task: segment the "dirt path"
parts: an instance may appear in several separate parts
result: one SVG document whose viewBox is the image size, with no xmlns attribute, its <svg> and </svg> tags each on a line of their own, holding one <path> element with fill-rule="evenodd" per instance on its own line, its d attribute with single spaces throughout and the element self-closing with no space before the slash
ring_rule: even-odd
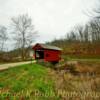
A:
<svg viewBox="0 0 100 100">
<path fill-rule="evenodd" d="M 0 71 L 3 70 L 17 66 L 23 64 L 28 64 L 32 62 L 29 61 L 25 61 L 27 62 L 19 62 L 15 63 L 3 64 L 0 65 Z"/>
</svg>

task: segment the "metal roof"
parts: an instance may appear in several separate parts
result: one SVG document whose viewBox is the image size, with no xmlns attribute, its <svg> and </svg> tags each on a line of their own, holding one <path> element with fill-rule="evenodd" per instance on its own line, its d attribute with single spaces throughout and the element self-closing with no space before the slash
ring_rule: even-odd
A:
<svg viewBox="0 0 100 100">
<path fill-rule="evenodd" d="M 43 48 L 46 49 L 57 50 L 61 51 L 62 49 L 58 47 L 45 44 L 38 43 L 35 45 L 39 45 Z"/>
</svg>

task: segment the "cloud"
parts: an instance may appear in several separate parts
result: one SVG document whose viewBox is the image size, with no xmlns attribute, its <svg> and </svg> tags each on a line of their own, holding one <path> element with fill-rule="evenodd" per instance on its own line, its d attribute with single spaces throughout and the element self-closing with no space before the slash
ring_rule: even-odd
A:
<svg viewBox="0 0 100 100">
<path fill-rule="evenodd" d="M 40 38 L 35 42 L 37 42 L 41 41 L 42 42 L 46 41 L 51 40 L 54 38 L 60 38 L 60 37 L 65 35 L 67 31 L 69 31 L 74 25 L 79 24 L 85 24 L 89 19 L 89 17 L 84 14 L 83 11 L 86 11 L 87 9 L 91 10 L 94 6 L 95 8 L 95 0 L 0 0 L 0 24 L 7 25 L 9 25 L 10 21 L 10 18 L 14 16 L 18 16 L 20 14 L 28 13 L 29 15 L 33 20 L 33 22 L 37 31 L 39 31 Z"/>
</svg>

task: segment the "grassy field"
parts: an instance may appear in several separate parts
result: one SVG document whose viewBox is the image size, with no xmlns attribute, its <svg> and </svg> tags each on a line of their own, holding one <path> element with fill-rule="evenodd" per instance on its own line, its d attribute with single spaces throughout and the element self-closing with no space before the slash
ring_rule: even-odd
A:
<svg viewBox="0 0 100 100">
<path fill-rule="evenodd" d="M 17 66 L 13 68 L 5 70 L 0 72 L 0 100 L 34 100 L 32 99 L 39 100 L 66 100 L 67 97 L 67 100 L 75 100 L 76 97 L 79 100 L 100 100 L 100 62 L 96 61 L 98 62 L 91 63 L 93 62 L 80 62 L 74 65 L 74 64 L 69 65 L 65 64 L 64 64 L 61 66 L 65 68 L 60 70 L 56 69 L 56 70 L 52 68 L 48 67 L 44 67 L 43 65 L 35 64 L 30 64 Z M 76 71 L 79 74 L 75 74 Z M 70 70 L 67 69 L 70 68 Z M 53 65 L 52 67 L 54 67 Z M 99 95 L 96 95 L 97 94 Z"/>
<path fill-rule="evenodd" d="M 5 98 L 10 98 L 10 99 L 15 97 L 17 99 L 15 100 L 23 98 L 26 100 L 32 99 L 33 98 L 37 98 L 33 96 L 37 95 L 40 95 L 40 96 L 40 97 L 36 96 L 44 100 L 45 98 L 42 96 L 42 98 L 41 95 L 42 95 L 48 93 L 49 94 L 52 96 L 54 92 L 53 84 L 54 84 L 50 77 L 49 75 L 48 77 L 48 68 L 46 68 L 40 65 L 35 64 L 31 65 L 27 64 L 29 65 L 24 65 L 18 66 L 14 68 L 3 71 L 0 72 L 0 100 L 5 100 Z M 27 96 L 27 98 L 26 98 L 22 96 Z M 17 96 L 19 95 L 20 97 Z"/>
<path fill-rule="evenodd" d="M 100 55 L 64 55 L 61 57 L 65 60 L 70 61 L 76 61 L 89 62 L 100 62 Z"/>
</svg>

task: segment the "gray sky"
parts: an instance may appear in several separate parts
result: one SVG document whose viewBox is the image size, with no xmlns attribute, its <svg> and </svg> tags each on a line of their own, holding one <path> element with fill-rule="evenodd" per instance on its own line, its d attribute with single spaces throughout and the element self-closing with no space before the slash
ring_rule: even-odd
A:
<svg viewBox="0 0 100 100">
<path fill-rule="evenodd" d="M 28 14 L 33 20 L 33 24 L 35 25 L 35 29 L 39 32 L 39 36 L 36 41 L 37 42 L 42 42 L 49 41 L 55 38 L 59 38 L 64 36 L 72 27 L 78 24 L 85 24 L 89 19 L 90 18 L 83 13 L 84 12 L 88 10 L 91 11 L 95 6 L 96 2 L 95 1 L 97 0 L 0 0 L 0 24 L 3 25 L 8 26 L 11 22 L 11 17 L 21 15 L 19 14 L 24 14 L 28 13 Z"/>
</svg>

